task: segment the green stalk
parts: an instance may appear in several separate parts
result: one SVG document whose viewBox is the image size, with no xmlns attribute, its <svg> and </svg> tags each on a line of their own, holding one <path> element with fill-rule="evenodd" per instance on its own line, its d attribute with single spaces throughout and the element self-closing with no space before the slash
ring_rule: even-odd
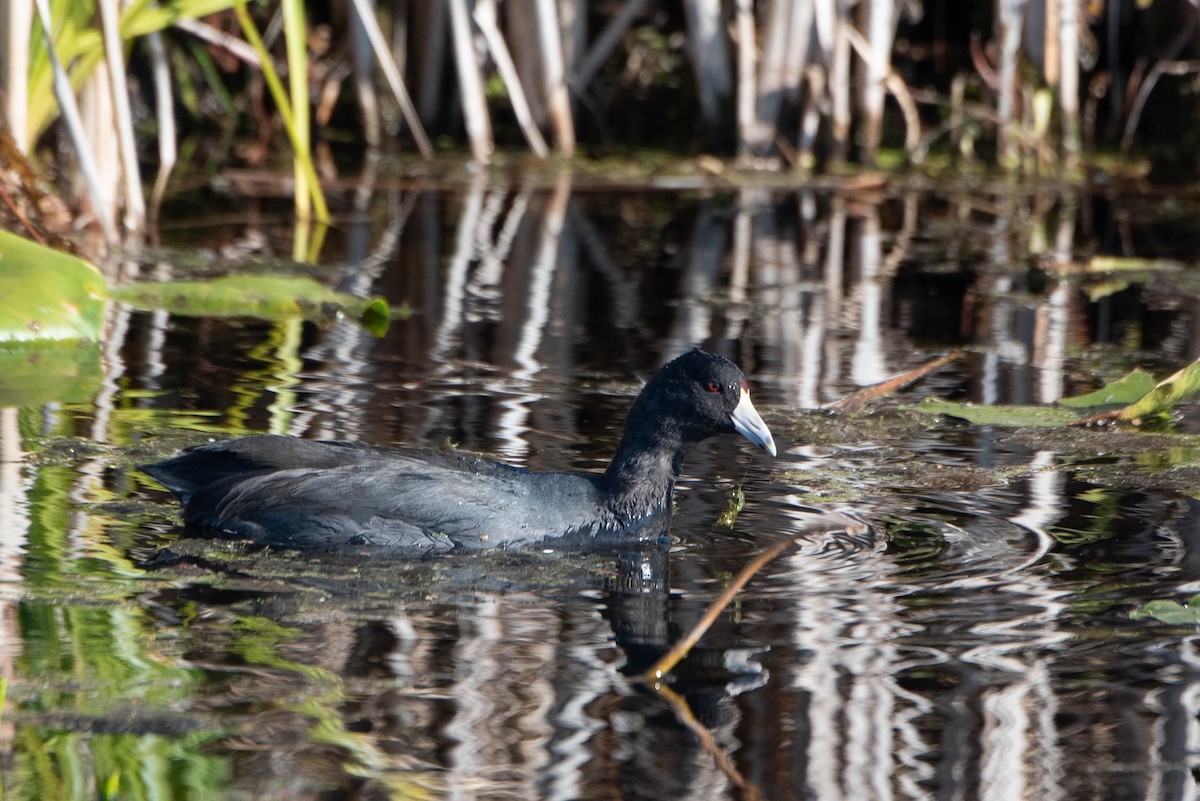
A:
<svg viewBox="0 0 1200 801">
<path fill-rule="evenodd" d="M 275 70 L 270 57 L 246 8 L 246 0 L 234 0 L 234 9 L 247 41 L 259 55 L 263 75 L 298 158 L 302 153 L 307 154 L 307 138 L 302 150 L 290 108 L 289 99 Z M 329 222 L 329 215 L 311 157 L 302 158 L 299 166 L 304 175 L 309 187 L 315 218 L 321 222 Z"/>
<path fill-rule="evenodd" d="M 311 163 L 307 63 L 304 8 L 301 0 L 282 0 L 282 14 L 288 69 L 289 89 L 291 100 L 291 110 L 295 132 L 293 139 L 295 187 L 294 197 L 297 216 L 302 219 L 309 219 L 311 210 L 309 181 L 302 165 L 306 162 Z"/>
</svg>

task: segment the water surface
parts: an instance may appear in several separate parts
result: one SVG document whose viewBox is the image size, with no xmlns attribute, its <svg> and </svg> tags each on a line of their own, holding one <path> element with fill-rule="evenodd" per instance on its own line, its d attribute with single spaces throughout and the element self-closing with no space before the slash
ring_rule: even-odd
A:
<svg viewBox="0 0 1200 801">
<path fill-rule="evenodd" d="M 1193 200 L 1162 195 L 885 186 L 865 191 L 651 187 L 623 190 L 478 178 L 458 187 L 379 189 L 350 196 L 314 267 L 291 264 L 293 228 L 264 201 L 226 197 L 223 216 L 180 205 L 159 249 L 124 268 L 139 280 L 209 276 L 233 271 L 304 272 L 348 293 L 381 295 L 414 313 L 375 338 L 349 319 L 323 325 L 110 309 L 100 385 L 78 399 L 0 410 L 0 658 L 7 683 L 0 735 L 4 789 L 14 798 L 517 798 L 578 799 L 1191 798 L 1197 793 L 1198 629 L 1183 604 L 1200 590 L 1194 427 L 1186 410 L 1172 426 L 1133 432 L 1002 429 L 922 414 L 912 407 L 926 396 L 993 404 L 1042 404 L 1098 386 L 1139 365 L 1162 377 L 1198 357 Z M 781 449 L 775 461 L 732 437 L 701 444 L 688 458 L 669 546 L 610 553 L 525 552 L 411 561 L 265 551 L 180 539 L 174 502 L 134 465 L 210 437 L 268 431 L 306 437 L 462 447 L 537 469 L 602 470 L 639 384 L 667 359 L 697 345 L 740 363 Z M 781 536 L 798 544 L 756 576 L 658 691 L 636 677 L 696 622 L 734 575 Z M 964 358 L 863 414 L 832 417 L 819 406 L 957 348 Z M 812 511 L 842 511 L 872 525 L 871 542 L 811 535 Z M 1099 274 L 1084 269 L 1094 254 L 1171 261 Z M 731 528 L 717 522 L 740 485 L 747 502 Z"/>
</svg>

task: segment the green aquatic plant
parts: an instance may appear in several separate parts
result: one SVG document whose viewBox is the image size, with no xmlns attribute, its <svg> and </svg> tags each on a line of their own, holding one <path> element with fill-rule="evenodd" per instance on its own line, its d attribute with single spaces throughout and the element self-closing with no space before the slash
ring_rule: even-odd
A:
<svg viewBox="0 0 1200 801">
<path fill-rule="evenodd" d="M 1057 405 L 1069 408 L 1093 411 L 1099 409 L 1127 406 L 1136 402 L 1153 390 L 1156 384 L 1154 378 L 1148 373 L 1140 369 L 1135 369 L 1120 379 L 1092 392 L 1077 396 L 1060 399 Z"/>
<path fill-rule="evenodd" d="M 965 402 L 955 402 L 934 398 L 927 398 L 913 408 L 922 414 L 943 415 L 963 420 L 976 425 L 1015 427 L 1054 427 L 1071 425 L 1082 419 L 1083 415 L 1075 411 L 1054 407 L 1028 406 L 984 405 Z"/>
<path fill-rule="evenodd" d="M 246 0 L 234 0 L 233 7 L 247 41 L 259 56 L 262 73 L 293 148 L 295 165 L 295 205 L 298 218 L 308 219 L 310 215 L 320 222 L 328 222 L 329 215 L 309 147 L 309 126 L 307 80 L 307 61 L 304 46 L 304 18 L 303 7 L 299 0 L 283 0 L 285 37 L 288 43 L 289 73 L 293 95 L 286 92 L 247 8 Z"/>
<path fill-rule="evenodd" d="M 1147 419 L 1166 417 L 1179 403 L 1200 391 L 1200 358 L 1157 384 L 1145 371 L 1136 370 L 1098 390 L 1082 395 L 1059 400 L 1056 404 L 1047 406 L 1023 406 L 981 405 L 928 398 L 913 408 L 922 413 L 954 417 L 974 424 L 1010 427 L 1047 427 L 1123 423 L 1139 423 Z"/>
<path fill-rule="evenodd" d="M 53 24 L 54 46 L 60 61 L 67 66 L 71 85 L 77 89 L 82 86 L 104 59 L 104 47 L 101 32 L 96 26 L 96 0 L 50 0 L 49 9 Z M 170 0 L 166 2 L 136 0 L 123 5 L 119 20 L 118 28 L 121 40 L 127 41 L 166 29 L 180 19 L 201 17 L 227 9 L 232 5 L 232 0 Z M 27 141 L 34 142 L 57 117 L 59 112 L 51 87 L 53 76 L 47 45 L 41 36 L 31 36 L 29 40 L 27 123 Z"/>
<path fill-rule="evenodd" d="M 1131 613 L 1130 617 L 1135 620 L 1153 619 L 1169 625 L 1200 625 L 1200 593 L 1192 597 L 1182 604 L 1175 601 L 1165 600 L 1156 600 L 1145 603 L 1142 608 Z"/>
<path fill-rule="evenodd" d="M 100 272 L 89 262 L 0 230 L 0 407 L 27 407 L 49 402 L 89 400 L 103 382 L 98 342 L 109 288 Z"/>
<path fill-rule="evenodd" d="M 103 277 L 95 267 L 80 258 L 52 249 L 7 232 L 0 231 L 0 342 L 19 342 L 65 340 L 85 340 L 95 342 L 100 338 L 100 329 L 108 287 Z"/>
<path fill-rule="evenodd" d="M 332 290 L 312 278 L 297 276 L 230 275 L 208 281 L 186 281 L 132 284 L 114 289 L 114 297 L 137 308 L 150 310 L 163 309 L 175 314 L 199 316 L 246 316 L 269 320 L 301 318 L 318 322 L 331 322 L 342 315 L 358 320 L 369 333 L 382 336 L 393 317 L 408 316 L 405 308 L 391 309 L 383 299 L 378 297 L 361 298 Z"/>
<path fill-rule="evenodd" d="M 726 507 L 718 517 L 716 523 L 717 525 L 732 529 L 740 513 L 744 508 L 746 499 L 744 490 L 740 484 L 730 493 Z"/>
</svg>

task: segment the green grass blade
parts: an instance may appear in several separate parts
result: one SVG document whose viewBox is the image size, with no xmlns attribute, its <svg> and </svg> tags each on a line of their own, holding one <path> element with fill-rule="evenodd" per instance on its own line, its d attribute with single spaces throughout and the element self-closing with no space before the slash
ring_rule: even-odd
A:
<svg viewBox="0 0 1200 801">
<path fill-rule="evenodd" d="M 290 108 L 290 101 L 274 68 L 270 56 L 246 7 L 246 0 L 235 0 L 234 9 L 247 41 L 259 55 L 264 78 L 292 143 L 297 153 L 302 152 L 297 143 L 299 139 L 294 120 Z M 328 222 L 329 215 L 311 158 L 303 159 L 300 165 L 310 186 L 315 219 L 322 222 Z M 303 152 L 307 152 L 306 144 Z"/>
<path fill-rule="evenodd" d="M 312 191 L 304 165 L 311 162 L 306 33 L 304 11 L 302 0 L 282 0 L 282 10 L 292 116 L 294 129 L 293 141 L 294 155 L 294 200 L 297 216 L 305 220 L 309 219 L 312 205 Z"/>
</svg>

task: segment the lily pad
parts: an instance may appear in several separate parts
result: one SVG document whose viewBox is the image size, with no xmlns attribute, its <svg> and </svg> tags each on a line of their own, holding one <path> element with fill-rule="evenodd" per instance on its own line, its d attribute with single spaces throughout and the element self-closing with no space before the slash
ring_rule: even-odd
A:
<svg viewBox="0 0 1200 801">
<path fill-rule="evenodd" d="M 246 316 L 275 320 L 298 317 L 319 322 L 335 320 L 340 314 L 354 317 L 370 334 L 383 335 L 392 317 L 404 315 L 404 310 L 392 311 L 381 297 L 361 298 L 332 290 L 312 278 L 298 277 L 232 275 L 201 282 L 173 282 L 133 284 L 114 289 L 114 297 L 137 308 L 169 311 L 175 314 L 198 316 Z"/>
<path fill-rule="evenodd" d="M 1127 406 L 1138 401 L 1155 388 L 1155 379 L 1148 373 L 1140 369 L 1135 369 L 1120 379 L 1090 393 L 1072 397 L 1060 399 L 1057 404 L 1065 407 L 1083 409 L 1097 409 L 1110 406 Z"/>
<path fill-rule="evenodd" d="M 1147 602 L 1142 609 L 1131 613 L 1131 618 L 1136 620 L 1151 618 L 1170 625 L 1200 625 L 1200 594 L 1194 596 L 1184 604 L 1173 601 L 1163 600 L 1156 600 Z"/>
<path fill-rule="evenodd" d="M 1129 421 L 1164 415 L 1176 404 L 1200 390 L 1200 359 L 1156 385 L 1152 376 L 1141 370 L 1134 370 L 1119 380 L 1091 393 L 1060 400 L 1056 406 L 981 406 L 969 403 L 957 403 L 928 398 L 916 407 L 917 411 L 930 414 L 942 414 L 962 419 L 975 424 L 1015 427 L 1055 427 L 1102 422 Z"/>
<path fill-rule="evenodd" d="M 82 340 L 98 341 L 108 288 L 98 270 L 82 259 L 48 248 L 10 233 L 0 231 L 0 342 L 26 342 L 52 340 Z"/>
<path fill-rule="evenodd" d="M 914 408 L 920 413 L 939 415 L 945 415 L 965 420 L 973 424 L 1012 427 L 1061 427 L 1077 422 L 1081 417 L 1079 413 L 1068 409 L 1053 407 L 1029 406 L 994 406 L 952 402 L 928 397 Z"/>
</svg>

